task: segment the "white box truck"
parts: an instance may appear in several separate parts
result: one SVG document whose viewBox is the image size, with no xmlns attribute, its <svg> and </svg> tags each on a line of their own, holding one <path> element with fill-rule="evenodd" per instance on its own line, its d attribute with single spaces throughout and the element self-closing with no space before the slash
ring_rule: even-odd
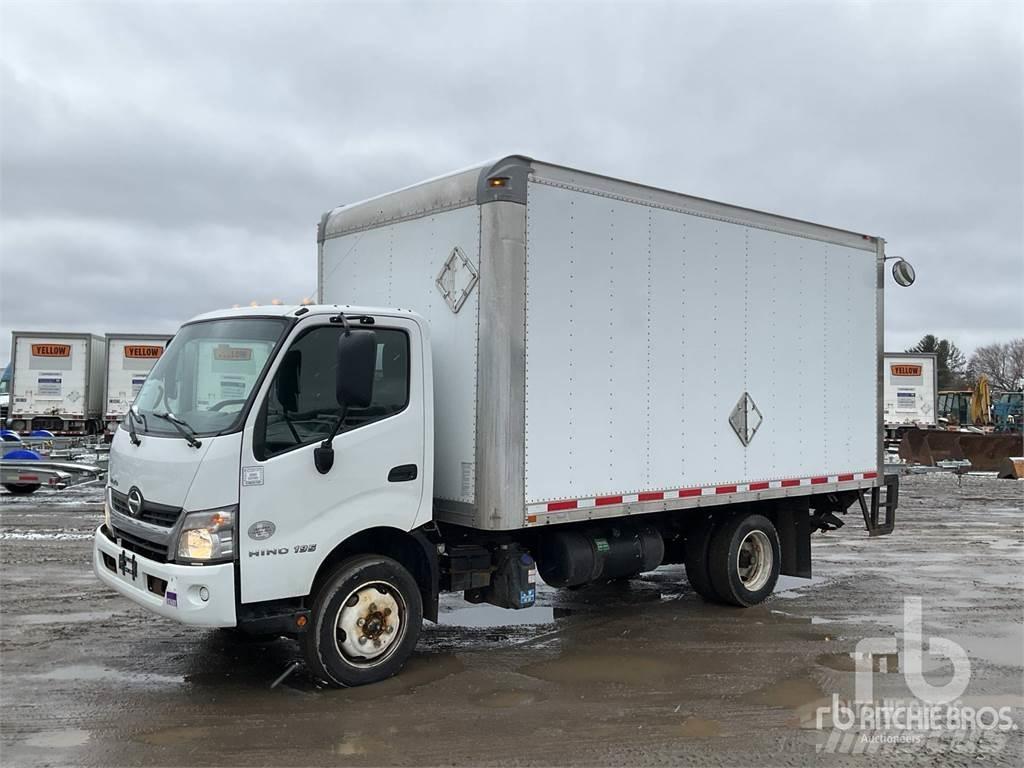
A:
<svg viewBox="0 0 1024 768">
<path fill-rule="evenodd" d="M 15 431 L 29 433 L 43 429 L 57 435 L 81 435 L 94 434 L 99 430 L 102 414 L 104 359 L 104 340 L 95 334 L 22 331 L 13 331 L 12 336 L 12 372 L 8 421 L 9 427 Z"/>
<path fill-rule="evenodd" d="M 882 478 L 883 240 L 512 156 L 327 212 L 319 225 L 319 301 L 316 306 L 240 308 L 203 314 L 181 326 L 112 442 L 106 518 L 95 534 L 94 568 L 101 581 L 156 613 L 190 624 L 292 634 L 300 638 L 311 674 L 333 685 L 358 685 L 393 675 L 413 650 L 423 618 L 435 620 L 442 590 L 512 609 L 534 604 L 536 574 L 556 589 L 631 577 L 666 563 L 683 563 L 693 588 L 706 599 L 745 607 L 766 599 L 780 574 L 811 576 L 811 532 L 843 524 L 836 515 L 857 504 L 871 535 L 891 532 L 897 503 L 897 478 Z M 900 261 L 898 278 L 909 283 L 910 266 Z"/>
<path fill-rule="evenodd" d="M 169 334 L 107 333 L 106 338 L 106 363 L 104 411 L 105 434 L 111 437 L 119 422 L 127 415 L 128 409 L 138 394 L 149 372 L 163 353 L 170 338 Z"/>
</svg>

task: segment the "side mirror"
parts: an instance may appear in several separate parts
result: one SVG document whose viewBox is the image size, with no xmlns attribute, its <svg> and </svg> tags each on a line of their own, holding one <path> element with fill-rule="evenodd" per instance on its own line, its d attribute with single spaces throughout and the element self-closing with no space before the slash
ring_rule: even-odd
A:
<svg viewBox="0 0 1024 768">
<path fill-rule="evenodd" d="M 301 370 L 302 355 L 301 350 L 292 349 L 285 354 L 277 375 L 277 397 L 285 412 L 297 412 L 297 397 L 299 393 L 299 378 Z"/>
<path fill-rule="evenodd" d="M 903 287 L 908 287 L 914 283 L 916 275 L 914 269 L 910 263 L 902 259 L 898 259 L 893 265 L 892 270 L 892 274 L 894 279 L 897 284 Z"/>
<path fill-rule="evenodd" d="M 342 407 L 366 408 L 372 401 L 374 379 L 376 368 L 377 348 L 375 332 L 359 330 L 341 334 L 338 341 L 337 360 L 336 399 Z"/>
</svg>

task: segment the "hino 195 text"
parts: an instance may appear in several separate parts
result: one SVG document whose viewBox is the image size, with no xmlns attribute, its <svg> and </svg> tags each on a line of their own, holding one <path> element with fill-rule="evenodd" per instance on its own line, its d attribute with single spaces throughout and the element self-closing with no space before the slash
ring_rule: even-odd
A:
<svg viewBox="0 0 1024 768">
<path fill-rule="evenodd" d="M 436 621 L 440 591 L 512 609 L 533 605 L 537 575 L 555 589 L 631 577 L 669 563 L 683 563 L 692 588 L 709 601 L 748 607 L 770 596 L 779 575 L 811 576 L 811 533 L 842 525 L 837 515 L 857 505 L 871 535 L 891 532 L 897 503 L 897 480 L 883 477 L 883 240 L 513 156 L 325 213 L 319 224 L 319 305 L 228 309 L 185 322 L 157 361 L 112 440 L 105 520 L 95 533 L 94 568 L 101 581 L 157 614 L 186 624 L 295 635 L 313 676 L 334 685 L 358 685 L 394 675 L 414 650 L 423 618 Z M 909 263 L 897 261 L 892 272 L 903 285 L 914 279 Z"/>
</svg>

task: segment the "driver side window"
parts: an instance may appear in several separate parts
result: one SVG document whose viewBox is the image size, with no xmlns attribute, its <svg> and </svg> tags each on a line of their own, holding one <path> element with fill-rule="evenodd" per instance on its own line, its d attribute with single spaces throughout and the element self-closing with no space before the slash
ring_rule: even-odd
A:
<svg viewBox="0 0 1024 768">
<path fill-rule="evenodd" d="M 337 346 L 341 327 L 323 326 L 312 329 L 299 337 L 285 354 L 273 380 L 256 425 L 254 450 L 257 458 L 261 460 L 307 445 L 325 440 L 332 432 L 341 414 L 335 395 Z M 373 328 L 378 349 L 372 401 L 367 408 L 348 408 L 340 433 L 386 418 L 404 410 L 408 402 L 409 384 L 409 344 L 407 334 L 400 330 Z M 353 328 L 352 333 L 371 331 Z"/>
</svg>

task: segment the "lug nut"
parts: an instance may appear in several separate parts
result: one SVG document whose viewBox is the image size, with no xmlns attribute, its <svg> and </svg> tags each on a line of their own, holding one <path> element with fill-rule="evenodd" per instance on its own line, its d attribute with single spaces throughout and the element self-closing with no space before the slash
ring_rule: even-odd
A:
<svg viewBox="0 0 1024 768">
<path fill-rule="evenodd" d="M 364 626 L 365 622 L 366 621 L 362 618 L 358 618 L 360 619 L 357 619 L 357 626 L 361 627 Z"/>
<path fill-rule="evenodd" d="M 390 616 L 392 612 L 390 608 L 385 608 L 383 612 L 384 616 Z"/>
<path fill-rule="evenodd" d="M 374 646 L 377 648 L 381 647 L 381 642 L 379 639 L 375 639 L 374 642 Z"/>
<path fill-rule="evenodd" d="M 385 628 L 386 633 L 391 634 L 392 634 L 394 630 L 394 626 L 392 625 L 387 625 Z"/>
<path fill-rule="evenodd" d="M 358 639 L 358 643 L 361 645 L 365 645 L 366 644 L 368 638 L 364 635 L 360 635 Z"/>
<path fill-rule="evenodd" d="M 369 611 L 372 613 L 377 611 L 377 607 L 376 603 L 371 603 L 369 607 Z"/>
</svg>

